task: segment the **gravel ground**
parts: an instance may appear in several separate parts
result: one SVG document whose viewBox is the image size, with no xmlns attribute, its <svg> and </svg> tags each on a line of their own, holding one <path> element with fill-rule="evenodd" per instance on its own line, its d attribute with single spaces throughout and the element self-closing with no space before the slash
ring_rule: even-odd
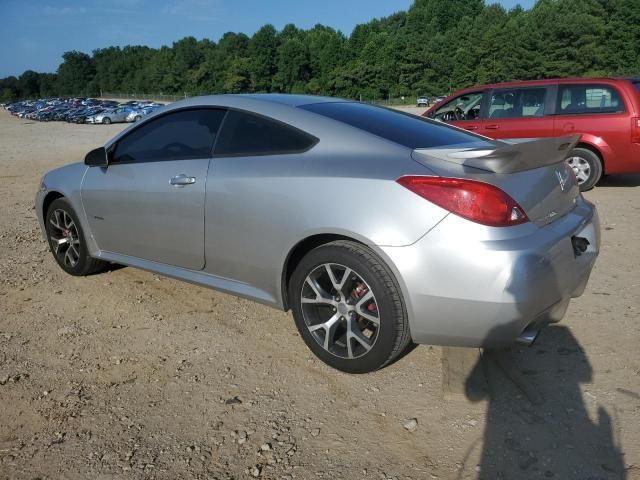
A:
<svg viewBox="0 0 640 480">
<path fill-rule="evenodd" d="M 19 119 L 0 110 L 0 400 L 0 479 L 237 479 L 258 477 L 268 479 L 519 479 L 523 478 L 588 479 L 640 479 L 640 268 L 640 176 L 612 177 L 586 196 L 598 205 L 603 221 L 603 250 L 585 295 L 573 302 L 563 324 L 544 331 L 535 347 L 475 355 L 437 347 L 420 346 L 389 367 L 370 375 L 350 376 L 329 369 L 313 357 L 298 336 L 290 315 L 233 297 L 131 268 L 114 268 L 109 272 L 84 278 L 67 277 L 56 265 L 40 236 L 32 203 L 41 175 L 50 168 L 81 159 L 86 151 L 101 144 L 124 127 L 40 123 Z M 443 373 L 443 365 L 457 365 L 470 376 L 457 382 Z"/>
</svg>

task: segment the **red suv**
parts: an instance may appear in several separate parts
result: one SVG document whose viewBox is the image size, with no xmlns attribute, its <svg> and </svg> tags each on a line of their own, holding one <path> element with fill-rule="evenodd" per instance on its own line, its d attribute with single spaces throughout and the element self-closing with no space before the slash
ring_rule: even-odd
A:
<svg viewBox="0 0 640 480">
<path fill-rule="evenodd" d="M 461 90 L 431 107 L 423 116 L 444 121 L 465 129 L 496 139 L 544 137 L 578 134 L 582 135 L 580 142 L 567 158 L 577 177 L 582 191 L 593 187 L 604 174 L 640 172 L 640 79 L 604 78 L 584 78 L 513 82 L 473 87 Z"/>
</svg>

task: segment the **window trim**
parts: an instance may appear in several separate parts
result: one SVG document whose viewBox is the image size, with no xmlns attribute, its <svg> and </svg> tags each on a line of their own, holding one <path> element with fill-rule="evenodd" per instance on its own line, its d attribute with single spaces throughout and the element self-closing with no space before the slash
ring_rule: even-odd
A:
<svg viewBox="0 0 640 480">
<path fill-rule="evenodd" d="M 312 149 L 320 142 L 319 138 L 290 124 L 266 115 L 244 109 L 232 107 L 227 107 L 227 112 L 220 126 L 220 134 L 217 135 L 212 150 L 212 158 L 224 158 L 251 157 L 266 156 L 275 156 L 306 153 Z M 271 122 L 292 130 L 311 140 L 310 144 L 307 148 L 298 150 L 272 151 L 259 152 L 229 153 L 221 154 L 216 152 L 216 148 L 219 140 L 228 120 L 228 116 L 231 111 L 237 112 L 264 119 Z"/>
<path fill-rule="evenodd" d="M 173 161 L 194 160 L 193 158 L 150 160 L 142 161 L 114 161 L 114 155 L 118 145 L 121 141 L 151 122 L 174 113 L 190 110 L 222 110 L 224 113 L 218 132 L 222 129 L 228 113 L 229 108 L 218 106 L 188 106 L 177 108 L 162 112 L 146 119 L 124 134 L 107 147 L 107 153 L 109 162 L 108 166 L 117 165 L 145 164 L 152 163 L 157 163 Z M 217 133 L 208 156 L 203 158 L 211 159 L 213 156 L 213 150 L 219 137 Z"/>
<path fill-rule="evenodd" d="M 570 116 L 604 115 L 623 115 L 627 113 L 627 107 L 624 96 L 619 88 L 614 85 L 607 83 L 565 83 L 561 84 L 558 84 L 554 111 L 552 115 L 565 117 Z M 606 88 L 615 91 L 620 100 L 622 109 L 615 111 L 601 111 L 597 110 L 591 111 L 564 113 L 561 109 L 560 106 L 562 99 L 562 88 L 575 87 L 577 86 L 584 86 L 585 90 L 589 88 Z"/>
</svg>

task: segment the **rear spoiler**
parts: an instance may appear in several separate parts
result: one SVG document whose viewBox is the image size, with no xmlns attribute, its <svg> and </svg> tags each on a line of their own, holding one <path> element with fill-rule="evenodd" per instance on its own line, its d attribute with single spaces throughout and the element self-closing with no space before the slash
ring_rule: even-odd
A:
<svg viewBox="0 0 640 480">
<path fill-rule="evenodd" d="M 429 157 L 481 170 L 502 174 L 506 174 L 529 170 L 558 163 L 566 159 L 568 154 L 580 140 L 581 135 L 536 139 L 515 139 L 496 141 L 495 147 L 457 148 L 439 148 L 417 149 L 413 152 L 414 159 L 427 165 Z"/>
</svg>

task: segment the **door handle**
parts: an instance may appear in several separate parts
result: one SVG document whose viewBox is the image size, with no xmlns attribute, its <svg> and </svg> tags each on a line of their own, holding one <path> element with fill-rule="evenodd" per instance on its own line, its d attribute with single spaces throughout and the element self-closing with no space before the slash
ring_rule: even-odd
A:
<svg viewBox="0 0 640 480">
<path fill-rule="evenodd" d="M 495 124 L 485 125 L 485 129 L 490 130 L 497 130 L 501 127 L 499 125 Z"/>
<path fill-rule="evenodd" d="M 180 174 L 175 176 L 170 180 L 170 185 L 177 186 L 182 186 L 191 185 L 197 182 L 195 177 L 191 177 L 184 174 Z"/>
<path fill-rule="evenodd" d="M 465 129 L 470 131 L 477 130 L 478 128 L 478 126 L 476 125 L 468 125 L 463 127 L 465 128 Z"/>
</svg>

